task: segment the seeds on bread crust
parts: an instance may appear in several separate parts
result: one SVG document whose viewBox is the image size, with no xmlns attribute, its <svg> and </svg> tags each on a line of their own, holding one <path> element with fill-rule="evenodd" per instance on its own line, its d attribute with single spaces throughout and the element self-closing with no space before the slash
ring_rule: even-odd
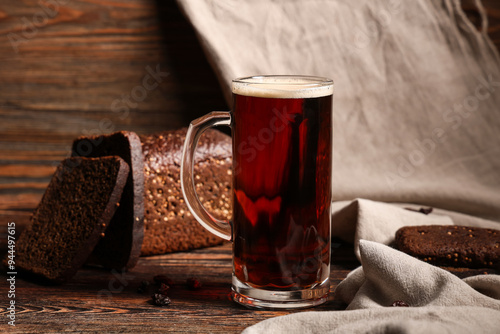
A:
<svg viewBox="0 0 500 334">
<path fill-rule="evenodd" d="M 500 231 L 498 230 L 466 226 L 448 225 L 425 225 L 423 226 L 408 226 L 400 228 L 396 233 L 396 247 L 400 250 L 408 254 L 435 265 L 455 267 L 482 268 L 491 268 L 496 266 L 500 261 Z"/>
</svg>

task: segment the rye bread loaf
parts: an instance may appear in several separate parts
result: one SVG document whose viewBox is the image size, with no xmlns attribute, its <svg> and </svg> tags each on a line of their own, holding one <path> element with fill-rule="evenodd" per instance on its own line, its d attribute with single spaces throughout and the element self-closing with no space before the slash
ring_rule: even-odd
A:
<svg viewBox="0 0 500 334">
<path fill-rule="evenodd" d="M 19 271 L 35 277 L 43 282 L 62 283 L 70 279 L 85 262 L 104 233 L 119 203 L 129 172 L 129 166 L 120 157 L 109 157 L 96 159 L 76 157 L 66 159 L 59 165 L 31 219 L 32 224 L 20 236 L 16 244 L 16 252 L 15 265 Z"/>
<path fill-rule="evenodd" d="M 135 158 L 130 162 L 129 156 L 138 157 L 137 140 L 133 139 L 134 145 L 127 143 L 122 137 L 132 138 L 136 134 L 123 132 L 100 136 L 79 138 L 73 144 L 73 155 L 97 156 L 118 155 L 131 164 L 132 170 L 119 209 L 110 226 L 114 230 L 107 233 L 107 237 L 100 241 L 99 248 L 110 251 L 94 252 L 101 255 L 96 257 L 96 262 L 113 268 L 114 260 L 120 257 L 121 247 L 114 242 L 108 242 L 112 238 L 118 240 L 131 240 L 121 236 L 130 233 L 142 241 L 141 255 L 153 255 L 217 245 L 224 241 L 202 227 L 191 214 L 183 198 L 180 183 L 180 169 L 182 150 L 187 128 L 140 136 L 141 146 L 141 164 L 137 163 Z M 230 137 L 216 130 L 209 129 L 201 136 L 195 156 L 195 177 L 198 196 L 210 213 L 219 218 L 229 220 L 231 216 L 231 156 L 232 146 Z M 138 231 L 139 224 L 131 228 L 130 217 L 141 223 L 141 231 Z M 133 192 L 127 191 L 129 184 L 134 184 Z M 142 220 L 144 216 L 144 238 L 142 239 Z M 143 184 L 142 193 L 139 192 L 139 184 Z M 99 259 L 109 259 L 109 261 L 98 262 Z M 134 205 L 130 204 L 132 196 Z M 138 172 L 142 167 L 142 173 Z M 125 206 L 128 210 L 122 210 Z M 116 254 L 111 256 L 106 254 Z"/>
<path fill-rule="evenodd" d="M 105 235 L 96 246 L 86 264 L 97 265 L 118 270 L 131 269 L 138 261 L 143 238 L 144 198 L 144 172 L 143 159 L 140 140 L 134 132 L 121 131 L 108 135 L 78 138 L 73 142 L 72 151 L 73 156 L 97 157 L 110 156 L 119 156 L 129 165 L 130 170 L 120 203 L 106 231 Z"/>
<path fill-rule="evenodd" d="M 500 230 L 488 229 L 473 227 L 450 225 L 431 225 L 427 226 L 408 226 L 400 228 L 396 233 L 395 243 L 398 249 L 408 254 L 435 265 L 453 267 L 486 268 L 497 267 L 500 263 Z"/>
<path fill-rule="evenodd" d="M 180 184 L 180 170 L 182 151 L 187 128 L 165 132 L 141 137 L 144 158 L 145 178 L 145 211 L 144 226 L 145 232 L 141 255 L 152 255 L 192 249 L 221 244 L 224 240 L 209 232 L 197 222 L 190 212 L 184 200 Z M 201 137 L 198 143 L 194 161 L 194 170 L 196 190 L 200 200 L 208 211 L 217 218 L 229 220 L 231 216 L 231 188 L 232 146 L 230 137 L 216 130 L 209 129 Z"/>
</svg>

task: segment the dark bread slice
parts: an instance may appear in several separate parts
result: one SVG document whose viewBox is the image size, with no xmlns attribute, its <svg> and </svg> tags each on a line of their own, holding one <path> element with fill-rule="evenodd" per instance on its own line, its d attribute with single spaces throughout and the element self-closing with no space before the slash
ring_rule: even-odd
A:
<svg viewBox="0 0 500 334">
<path fill-rule="evenodd" d="M 123 264 L 122 255 L 128 254 L 124 246 L 129 244 L 132 235 L 133 254 L 153 255 L 217 245 L 224 241 L 204 229 L 192 216 L 184 201 L 180 185 L 180 167 L 183 144 L 187 129 L 185 128 L 140 137 L 142 148 L 137 149 L 139 139 L 135 134 L 128 132 L 119 132 L 110 135 L 78 138 L 73 144 L 73 155 L 98 156 L 119 155 L 131 165 L 132 170 L 118 210 L 103 239 L 99 243 L 97 248 L 92 255 L 93 262 L 108 267 L 121 269 L 117 264 Z M 208 211 L 216 217 L 229 220 L 231 216 L 231 184 L 232 146 L 230 137 L 216 130 L 208 129 L 201 137 L 197 147 L 194 169 L 197 181 L 197 193 Z M 133 191 L 129 191 L 129 184 L 133 184 Z M 129 222 L 133 216 L 135 226 Z M 140 163 L 136 160 L 141 157 Z"/>
<path fill-rule="evenodd" d="M 130 171 L 119 206 L 106 231 L 105 237 L 100 240 L 88 260 L 87 264 L 97 265 L 112 269 L 120 270 L 133 268 L 138 260 L 144 233 L 143 225 L 144 213 L 144 187 L 143 160 L 140 139 L 135 133 L 122 131 L 108 135 L 78 138 L 73 143 L 72 156 L 98 157 L 111 156 L 119 156 L 129 165 Z"/>
<path fill-rule="evenodd" d="M 221 244 L 224 240 L 211 233 L 199 224 L 190 212 L 184 200 L 180 184 L 180 170 L 182 151 L 187 128 L 180 129 L 141 137 L 145 165 L 145 213 L 144 224 L 145 232 L 141 255 L 152 255 L 193 249 Z M 201 136 L 197 146 L 194 162 L 194 172 L 196 183 L 196 191 L 201 201 L 207 210 L 217 218 L 229 220 L 231 216 L 231 193 L 232 143 L 230 137 L 214 129 L 209 129 Z"/>
<path fill-rule="evenodd" d="M 500 265 L 500 230 L 489 229 L 473 227 L 450 225 L 430 225 L 428 226 L 406 226 L 399 229 L 396 233 L 395 244 L 398 249 L 408 254 L 430 263 L 441 266 L 477 268 L 490 268 Z"/>
<path fill-rule="evenodd" d="M 120 157 L 109 157 L 100 159 L 78 158 L 67 158 L 59 165 L 31 219 L 32 225 L 23 232 L 16 244 L 16 252 L 15 265 L 20 272 L 26 273 L 37 278 L 39 282 L 63 283 L 72 277 L 85 262 L 104 232 L 116 209 L 126 182 L 129 169 L 128 165 Z"/>
</svg>

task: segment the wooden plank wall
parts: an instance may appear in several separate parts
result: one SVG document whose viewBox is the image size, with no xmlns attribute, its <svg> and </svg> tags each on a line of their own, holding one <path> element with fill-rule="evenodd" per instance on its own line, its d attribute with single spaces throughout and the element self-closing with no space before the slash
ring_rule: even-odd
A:
<svg viewBox="0 0 500 334">
<path fill-rule="evenodd" d="M 1 0 L 0 5 L 0 209 L 17 211 L 30 210 L 35 206 L 44 190 L 58 162 L 68 154 L 72 140 L 81 135 L 107 133 L 116 130 L 128 130 L 144 133 L 166 130 L 188 125 L 190 120 L 215 109 L 228 110 L 216 78 L 205 58 L 194 32 L 174 1 L 129 0 L 109 1 L 85 0 L 46 0 L 42 6 L 38 0 L 11 1 Z"/>
</svg>

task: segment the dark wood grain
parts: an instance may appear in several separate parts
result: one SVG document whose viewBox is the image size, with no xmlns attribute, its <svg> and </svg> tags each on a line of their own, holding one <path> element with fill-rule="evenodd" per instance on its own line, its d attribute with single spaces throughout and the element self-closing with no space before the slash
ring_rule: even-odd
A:
<svg viewBox="0 0 500 334">
<path fill-rule="evenodd" d="M 114 272 L 93 268 L 81 269 L 70 282 L 62 286 L 41 286 L 19 278 L 16 281 L 16 295 L 17 315 L 15 332 L 20 333 L 76 331 L 93 332 L 163 332 L 236 333 L 251 325 L 268 318 L 291 313 L 298 311 L 268 311 L 250 310 L 233 303 L 229 297 L 231 277 L 231 245 L 227 245 L 188 252 L 142 258 L 134 269 L 127 273 Z M 344 279 L 348 272 L 360 264 L 353 257 L 352 246 L 344 245 L 334 252 L 334 264 L 332 270 L 332 291 L 340 281 Z M 159 274 L 168 275 L 175 283 L 169 291 L 172 302 L 168 307 L 160 307 L 152 305 L 150 295 L 158 288 L 153 283 L 154 276 Z M 313 310 L 338 310 L 346 306 L 332 295 L 328 303 Z M 194 291 L 188 289 L 185 283 L 189 277 L 197 277 L 203 284 L 201 289 Z M 148 290 L 143 293 L 136 291 L 144 280 L 152 283 Z M 6 312 L 3 301 L 0 305 L 0 316 L 5 319 Z M 5 277 L 0 284 L 0 291 L 8 291 Z"/>
<path fill-rule="evenodd" d="M 114 130 L 128 130 L 147 133 L 187 126 L 191 120 L 214 109 L 227 109 L 218 83 L 203 53 L 193 29 L 184 17 L 174 1 L 133 0 L 105 1 L 81 0 L 53 0 L 62 4 L 52 18 L 36 0 L 16 1 L 1 0 L 0 5 L 0 164 L 0 194 L 31 193 L 42 194 L 57 163 L 68 154 L 72 140 L 81 135 L 108 133 Z M 144 77 L 148 74 L 147 67 L 167 74 L 154 90 L 146 90 L 147 96 L 140 95 Z M 132 106 L 117 104 L 113 107 L 114 100 L 121 100 L 123 95 L 137 96 L 139 100 L 132 100 Z M 23 170 L 12 175 L 3 167 L 10 165 Z M 46 173 L 42 175 L 32 166 L 41 166 Z M 12 38 L 23 40 L 13 47 Z"/>
<path fill-rule="evenodd" d="M 72 140 L 81 135 L 104 133 L 114 130 L 131 130 L 140 133 L 148 133 L 185 126 L 193 119 L 211 110 L 227 109 L 218 82 L 203 53 L 193 29 L 174 1 L 148 0 L 64 0 L 55 13 L 41 7 L 38 0 L 9 1 L 0 0 L 0 256 L 5 255 L 7 222 L 15 222 L 18 236 L 29 223 L 30 214 L 38 203 L 59 161 L 68 155 Z M 286 312 L 248 310 L 231 302 L 228 297 L 231 275 L 230 245 L 189 252 L 142 258 L 134 269 L 123 276 L 95 268 L 85 268 L 79 271 L 72 281 L 62 286 L 41 286 L 17 277 L 16 283 L 16 328 L 8 328 L 6 324 L 7 283 L 2 269 L 0 284 L 0 332 L 38 333 L 81 332 L 236 332 L 267 318 L 290 313 Z M 171 291 L 172 304 L 164 309 L 149 304 L 149 293 L 139 294 L 137 288 L 143 280 L 151 281 L 155 274 L 167 274 L 177 282 Z M 139 90 L 149 68 L 157 68 L 169 74 L 140 101 L 134 101 L 126 113 L 113 108 L 114 101 Z M 350 245 L 342 244 L 334 251 L 332 271 L 332 291 L 348 272 L 359 265 L 355 259 Z M 489 23 L 488 33 L 498 50 L 500 46 L 500 1 L 485 0 Z M 203 289 L 190 292 L 183 283 L 189 276 L 197 276 L 203 281 Z M 473 23 L 479 26 L 479 16 L 471 1 L 463 1 L 464 10 Z M 346 307 L 332 294 L 329 303 L 314 310 L 337 310 Z M 9 38 L 24 38 L 15 48 Z M 458 269 L 457 276 L 466 276 L 474 273 Z M 26 24 L 35 24 L 35 30 L 26 30 Z"/>
<path fill-rule="evenodd" d="M 500 49 L 500 2 L 495 0 L 483 0 L 482 2 L 485 8 L 488 20 L 488 34 L 497 49 Z M 481 24 L 481 17 L 475 5 L 475 1 L 471 0 L 462 0 L 462 7 L 464 11 L 473 24 L 479 29 Z"/>
</svg>

